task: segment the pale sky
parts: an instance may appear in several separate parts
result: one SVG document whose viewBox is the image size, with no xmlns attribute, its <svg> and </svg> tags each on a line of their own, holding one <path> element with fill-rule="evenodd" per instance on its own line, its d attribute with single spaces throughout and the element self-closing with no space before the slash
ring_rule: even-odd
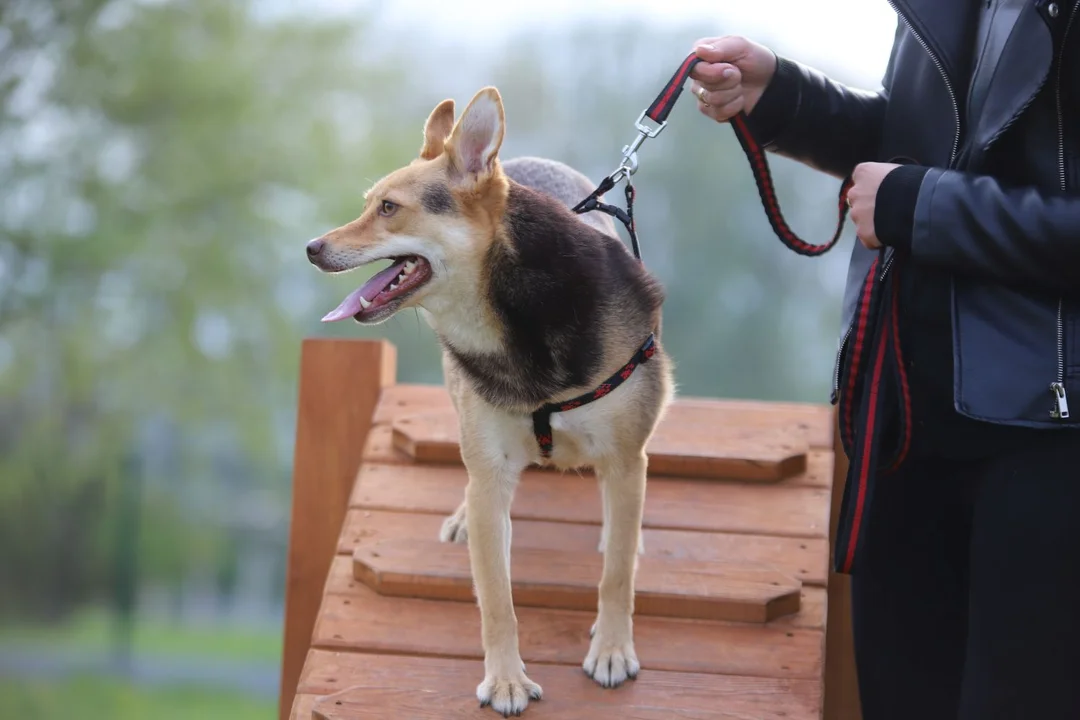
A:
<svg viewBox="0 0 1080 720">
<path fill-rule="evenodd" d="M 525 2 L 520 0 L 392 0 L 380 3 L 375 0 L 277 0 L 283 5 L 347 13 L 362 13 L 378 5 L 383 7 L 384 16 L 406 33 L 462 41 L 478 41 L 532 26 L 542 25 L 549 28 L 562 21 L 594 17 L 605 23 L 638 17 L 660 24 L 699 24 L 701 37 L 725 32 L 741 34 L 767 43 L 776 51 L 812 65 L 844 68 L 849 81 L 876 90 L 886 66 L 897 18 L 886 0 L 708 0 L 551 0 Z"/>
</svg>

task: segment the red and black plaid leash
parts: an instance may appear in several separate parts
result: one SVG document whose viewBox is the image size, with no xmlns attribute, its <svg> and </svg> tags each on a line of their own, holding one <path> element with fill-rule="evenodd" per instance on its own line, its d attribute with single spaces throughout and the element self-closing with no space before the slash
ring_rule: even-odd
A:
<svg viewBox="0 0 1080 720">
<path fill-rule="evenodd" d="M 841 509 L 840 528 L 834 553 L 834 567 L 840 572 L 849 573 L 855 569 L 875 480 L 880 473 L 893 473 L 905 460 L 911 443 L 910 396 L 900 342 L 898 316 L 899 270 L 904 260 L 891 249 L 883 249 L 872 265 L 861 293 L 852 328 L 839 355 L 841 381 L 838 394 L 841 439 L 850 463 Z M 682 63 L 652 103 L 636 120 L 637 138 L 622 149 L 622 162 L 589 196 L 572 209 L 578 213 L 598 210 L 619 219 L 628 230 L 635 258 L 642 259 L 633 216 L 634 191 L 630 178 L 638 169 L 637 150 L 645 140 L 659 135 L 700 58 L 692 52 Z M 752 137 L 745 112 L 738 112 L 729 122 L 748 160 L 767 219 L 778 238 L 789 249 L 803 256 L 820 256 L 833 249 L 841 237 L 849 209 L 846 196 L 853 183 L 850 176 L 842 181 L 838 199 L 838 219 L 834 234 L 828 242 L 817 245 L 806 242 L 793 232 L 782 214 L 764 148 Z M 626 181 L 626 211 L 600 201 L 600 197 L 615 187 L 621 179 Z"/>
</svg>

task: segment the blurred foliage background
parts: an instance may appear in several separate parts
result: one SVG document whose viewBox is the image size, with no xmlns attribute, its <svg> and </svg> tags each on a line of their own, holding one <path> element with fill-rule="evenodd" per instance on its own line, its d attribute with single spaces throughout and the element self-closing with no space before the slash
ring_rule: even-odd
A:
<svg viewBox="0 0 1080 720">
<path fill-rule="evenodd" d="M 632 19 L 530 31 L 479 46 L 444 39 L 386 38 L 377 5 L 354 15 L 325 15 L 253 0 L 3 0 L 0 4 L 0 718 L 271 717 L 276 699 L 297 365 L 301 337 L 317 335 L 385 336 L 399 347 L 400 380 L 441 383 L 437 347 L 427 327 L 410 312 L 376 329 L 322 325 L 317 321 L 363 278 L 321 276 L 305 261 L 303 241 L 356 216 L 369 182 L 415 157 L 427 112 L 446 96 L 464 104 L 481 85 L 497 84 L 507 104 L 508 137 L 502 155 L 545 155 L 571 163 L 596 179 L 615 167 L 620 147 L 634 136 L 633 122 L 697 37 L 726 32 L 716 16 L 660 31 Z M 827 257 L 809 261 L 785 251 L 770 231 L 733 133 L 699 116 L 687 95 L 666 132 L 643 149 L 637 214 L 646 262 L 666 284 L 665 343 L 675 357 L 682 394 L 827 402 L 842 281 L 851 234 Z M 774 157 L 773 169 L 788 220 L 803 236 L 822 241 L 831 231 L 837 181 Z"/>
</svg>

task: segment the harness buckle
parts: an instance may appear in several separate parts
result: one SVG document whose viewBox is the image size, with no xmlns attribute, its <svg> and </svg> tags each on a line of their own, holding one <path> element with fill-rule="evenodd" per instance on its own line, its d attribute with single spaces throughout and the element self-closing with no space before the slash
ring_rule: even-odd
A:
<svg viewBox="0 0 1080 720">
<path fill-rule="evenodd" d="M 632 145 L 624 146 L 622 152 L 622 159 L 620 164 L 615 171 L 608 176 L 610 181 L 614 184 L 625 178 L 629 182 L 631 177 L 637 170 L 639 166 L 637 154 L 633 147 L 639 146 L 641 142 L 635 141 Z"/>
</svg>

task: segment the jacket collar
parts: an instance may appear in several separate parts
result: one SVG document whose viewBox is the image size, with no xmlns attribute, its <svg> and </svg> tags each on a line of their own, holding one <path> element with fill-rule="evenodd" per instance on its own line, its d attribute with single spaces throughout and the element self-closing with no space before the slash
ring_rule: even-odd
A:
<svg viewBox="0 0 1080 720">
<path fill-rule="evenodd" d="M 925 43 L 929 52 L 938 60 L 959 98 L 963 95 L 970 64 L 969 51 L 981 0 L 888 0 L 899 15 Z"/>
<path fill-rule="evenodd" d="M 980 71 L 993 74 L 987 87 L 984 104 L 977 123 L 965 132 L 969 144 L 977 151 L 986 149 L 1028 105 L 1046 80 L 1052 62 L 1053 44 L 1049 28 L 1043 14 L 1048 0 L 1011 0 L 1004 12 L 1000 12 L 992 31 L 1008 39 L 995 45 L 1001 49 L 997 58 L 988 58 Z M 932 55 L 938 59 L 951 85 L 958 103 L 964 103 L 970 79 L 973 33 L 981 0 L 889 0 L 900 15 L 924 41 Z M 1056 20 L 1066 22 L 1066 13 L 1062 13 Z M 1071 8 L 1072 3 L 1061 3 Z"/>
<path fill-rule="evenodd" d="M 1045 83 L 1053 61 L 1053 39 L 1049 27 L 1040 14 L 1039 3 L 1023 0 L 1004 1 L 990 32 L 1005 40 L 999 46 L 1000 52 L 996 59 L 990 57 L 980 73 L 993 73 L 986 87 L 985 99 L 978 120 L 971 129 L 970 144 L 976 152 L 987 149 L 1026 108 Z M 1064 24 L 1066 18 L 1062 12 L 1055 20 Z"/>
</svg>

